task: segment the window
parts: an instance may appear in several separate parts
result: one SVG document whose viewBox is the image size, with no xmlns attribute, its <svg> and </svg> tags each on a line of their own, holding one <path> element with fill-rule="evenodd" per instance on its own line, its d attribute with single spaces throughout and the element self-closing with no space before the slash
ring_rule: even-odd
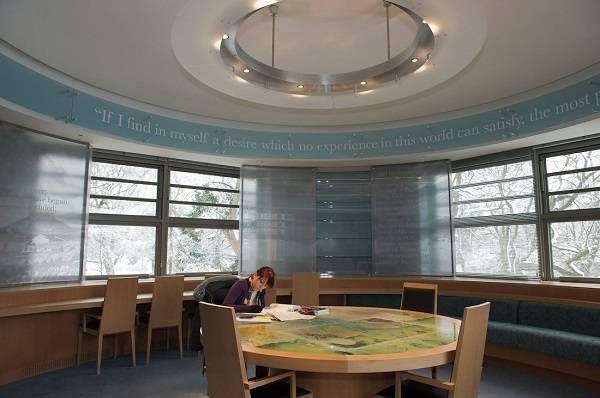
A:
<svg viewBox="0 0 600 398">
<path fill-rule="evenodd" d="M 226 176 L 179 170 L 170 170 L 169 220 L 167 264 L 167 273 L 234 272 L 239 269 L 240 248 L 239 229 L 239 177 Z"/>
<path fill-rule="evenodd" d="M 239 270 L 239 174 L 237 170 L 174 162 L 164 159 L 148 159 L 101 152 L 94 154 L 91 170 L 89 217 L 86 245 L 86 258 L 84 272 L 87 277 L 102 277 L 114 275 L 147 275 L 180 273 L 233 272 Z"/>
<path fill-rule="evenodd" d="M 455 269 L 457 274 L 535 278 L 539 277 L 538 243 L 536 223 L 536 205 L 532 162 L 528 160 L 513 161 L 482 167 L 466 167 L 462 169 L 455 169 L 452 174 L 451 189 Z"/>
<path fill-rule="evenodd" d="M 541 157 L 541 169 L 544 174 L 544 227 L 548 237 L 550 249 L 551 277 L 556 278 L 600 278 L 600 149 L 591 148 L 584 151 L 560 153 L 550 153 Z"/>
<path fill-rule="evenodd" d="M 86 243 L 86 257 L 84 273 L 87 277 L 136 274 L 151 275 L 155 274 L 157 230 L 160 223 L 159 210 L 159 166 L 119 163 L 94 157 L 91 168 L 89 219 Z"/>
</svg>

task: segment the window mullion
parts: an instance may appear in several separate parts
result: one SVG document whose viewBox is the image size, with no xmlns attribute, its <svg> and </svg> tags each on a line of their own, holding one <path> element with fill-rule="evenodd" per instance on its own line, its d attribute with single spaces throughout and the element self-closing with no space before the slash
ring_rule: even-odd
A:
<svg viewBox="0 0 600 398">
<path fill-rule="evenodd" d="M 156 270 L 158 275 L 167 275 L 167 265 L 169 225 L 169 206 L 170 184 L 170 170 L 168 161 L 164 161 L 161 170 L 162 174 L 159 182 L 160 194 L 158 207 L 160 208 L 160 233 L 157 238 L 157 242 L 161 243 L 157 245 L 158 251 L 156 256 L 157 260 Z"/>
</svg>

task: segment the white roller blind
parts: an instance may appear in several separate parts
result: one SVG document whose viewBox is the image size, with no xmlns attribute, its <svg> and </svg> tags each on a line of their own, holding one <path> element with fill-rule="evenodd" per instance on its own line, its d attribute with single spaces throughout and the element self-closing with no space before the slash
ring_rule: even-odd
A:
<svg viewBox="0 0 600 398">
<path fill-rule="evenodd" d="M 373 255 L 373 274 L 378 275 L 452 275 L 451 226 L 449 200 L 449 163 L 445 161 L 432 162 L 378 167 L 373 168 L 372 199 Z"/>
<path fill-rule="evenodd" d="M 242 188 L 242 208 L 241 227 L 242 253 L 241 274 L 247 275 L 265 264 L 273 267 L 277 275 L 291 275 L 292 271 L 316 271 L 316 228 L 315 169 L 303 168 L 277 168 L 246 166 L 241 168 Z"/>
</svg>

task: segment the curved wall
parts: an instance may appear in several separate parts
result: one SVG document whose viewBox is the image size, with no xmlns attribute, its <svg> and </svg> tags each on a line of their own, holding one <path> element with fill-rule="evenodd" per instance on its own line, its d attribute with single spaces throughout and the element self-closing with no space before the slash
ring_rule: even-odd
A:
<svg viewBox="0 0 600 398">
<path fill-rule="evenodd" d="M 0 53 L 0 97 L 6 101 L 42 115 L 60 120 L 111 137 L 204 154 L 234 157 L 290 160 L 375 159 L 401 155 L 433 152 L 493 144 L 526 137 L 600 117 L 600 74 L 589 75 L 583 79 L 541 95 L 483 112 L 429 123 L 417 123 L 407 126 L 358 132 L 341 132 L 301 133 L 290 131 L 273 132 L 224 127 L 146 112 L 142 103 L 139 107 L 126 106 L 114 100 L 110 101 L 92 93 L 98 89 L 76 90 L 81 84 L 66 84 L 31 69 L 7 54 Z"/>
</svg>

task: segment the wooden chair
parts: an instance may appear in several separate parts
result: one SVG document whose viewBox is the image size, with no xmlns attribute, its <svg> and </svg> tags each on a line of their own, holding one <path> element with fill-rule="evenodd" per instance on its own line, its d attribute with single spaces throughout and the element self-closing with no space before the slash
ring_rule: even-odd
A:
<svg viewBox="0 0 600 398">
<path fill-rule="evenodd" d="M 264 302 L 265 306 L 268 306 L 274 303 L 276 303 L 276 286 L 273 286 L 273 288 L 267 288 L 265 289 Z"/>
<path fill-rule="evenodd" d="M 238 334 L 234 310 L 230 307 L 201 302 L 199 305 L 201 317 L 203 321 L 202 332 L 202 341 L 207 368 L 208 394 L 210 398 L 225 398 L 288 397 L 293 398 L 297 397 L 312 398 L 312 393 L 296 387 L 295 371 L 288 371 L 257 379 L 248 379 L 242 351 Z M 288 383 L 283 382 L 287 379 Z"/>
<path fill-rule="evenodd" d="M 182 315 L 184 280 L 184 276 L 163 276 L 155 278 L 150 314 L 148 319 L 147 328 L 146 364 L 149 364 L 150 358 L 152 331 L 155 329 L 163 328 L 167 330 L 167 350 L 169 345 L 169 328 L 177 328 L 178 334 L 179 351 L 180 359 L 183 359 L 182 334 Z"/>
<path fill-rule="evenodd" d="M 437 314 L 437 284 L 429 284 L 405 282 L 403 285 L 401 304 L 400 308 L 404 310 L 408 310 L 428 313 Z"/>
<path fill-rule="evenodd" d="M 463 316 L 451 378 L 447 381 L 438 380 L 421 376 L 406 372 L 400 372 L 396 374 L 396 382 L 395 386 L 379 393 L 378 397 L 410 398 L 415 397 L 423 398 L 436 397 L 459 398 L 474 398 L 478 397 L 490 307 L 490 302 L 465 308 Z"/>
<path fill-rule="evenodd" d="M 403 289 L 400 309 L 406 310 L 437 314 L 437 284 L 429 284 L 405 282 L 403 285 Z M 432 378 L 437 378 L 437 368 L 432 366 L 431 370 Z"/>
<path fill-rule="evenodd" d="M 104 301 L 101 316 L 89 313 L 84 313 L 78 337 L 77 354 L 77 366 L 79 366 L 81 359 L 81 347 L 84 333 L 97 336 L 98 340 L 97 365 L 97 375 L 100 374 L 102 355 L 103 339 L 105 335 L 114 335 L 114 356 L 116 356 L 117 346 L 117 334 L 126 333 L 130 333 L 131 343 L 132 366 L 136 367 L 135 348 L 135 323 L 138 283 L 138 277 L 132 277 L 128 278 L 109 278 L 106 285 Z"/>
<path fill-rule="evenodd" d="M 319 306 L 319 273 L 315 272 L 297 272 L 292 274 L 292 304 L 304 306 Z"/>
</svg>

